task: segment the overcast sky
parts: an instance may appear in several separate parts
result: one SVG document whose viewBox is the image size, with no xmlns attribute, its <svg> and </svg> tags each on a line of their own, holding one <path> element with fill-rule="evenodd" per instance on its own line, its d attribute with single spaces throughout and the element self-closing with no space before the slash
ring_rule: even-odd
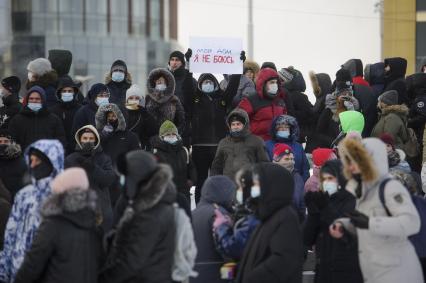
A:
<svg viewBox="0 0 426 283">
<path fill-rule="evenodd" d="M 303 73 L 308 86 L 306 93 L 312 98 L 312 92 L 307 73 L 311 70 L 329 73 L 333 81 L 339 66 L 351 58 L 361 58 L 364 64 L 380 61 L 380 28 L 379 13 L 375 11 L 374 5 L 377 0 L 280 0 L 253 0 L 254 34 L 254 60 L 260 64 L 265 61 L 273 61 L 280 68 L 292 65 Z M 247 38 L 248 0 L 179 0 L 179 41 L 185 50 L 188 46 L 190 36 L 234 37 L 243 39 L 244 48 L 247 49 Z"/>
</svg>

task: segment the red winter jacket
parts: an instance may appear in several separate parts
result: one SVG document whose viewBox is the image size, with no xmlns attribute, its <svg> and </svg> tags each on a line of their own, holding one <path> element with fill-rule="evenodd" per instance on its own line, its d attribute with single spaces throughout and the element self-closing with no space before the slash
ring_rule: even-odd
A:
<svg viewBox="0 0 426 283">
<path fill-rule="evenodd" d="M 248 113 L 250 121 L 250 128 L 251 132 L 266 141 L 271 139 L 270 134 L 269 134 L 271 125 L 274 118 L 280 115 L 287 114 L 287 109 L 285 103 L 285 92 L 280 88 L 277 94 L 274 98 L 270 98 L 264 94 L 264 87 L 267 81 L 274 79 L 278 79 L 278 75 L 277 72 L 270 68 L 264 68 L 259 73 L 256 80 L 256 92 L 246 97 L 239 103 L 238 107 L 244 110 Z"/>
<path fill-rule="evenodd" d="M 369 83 L 361 76 L 356 76 L 358 77 L 353 77 L 353 84 L 356 85 L 362 85 L 370 87 Z"/>
</svg>

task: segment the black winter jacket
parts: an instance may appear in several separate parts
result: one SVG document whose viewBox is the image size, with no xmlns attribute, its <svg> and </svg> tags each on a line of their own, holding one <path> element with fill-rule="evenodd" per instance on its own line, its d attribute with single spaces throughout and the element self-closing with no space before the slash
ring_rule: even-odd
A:
<svg viewBox="0 0 426 283">
<path fill-rule="evenodd" d="M 10 95 L 2 98 L 3 102 L 3 105 L 4 106 L 0 107 L 0 129 L 7 129 L 9 123 L 14 116 L 19 113 L 22 107 L 21 103 L 19 102 L 18 95 L 16 94 L 12 94 Z"/>
<path fill-rule="evenodd" d="M 145 108 L 140 108 L 136 110 L 127 110 L 128 115 L 127 130 L 128 130 L 134 133 L 138 136 L 141 143 L 143 149 L 149 150 L 151 146 L 150 142 L 150 138 L 158 134 L 158 130 L 155 119 L 147 112 Z"/>
<path fill-rule="evenodd" d="M 3 156 L 0 156 L 0 179 L 11 195 L 13 200 L 17 192 L 26 185 L 24 177 L 27 172 L 27 166 L 24 159 L 20 146 L 16 144 L 10 144 L 6 150 L 7 153 Z"/>
<path fill-rule="evenodd" d="M 0 180 L 0 249 L 3 250 L 4 238 L 4 234 L 9 217 L 13 202 L 10 194 L 2 182 L 1 178 Z"/>
<path fill-rule="evenodd" d="M 396 90 L 398 93 L 398 104 L 408 104 L 407 89 L 405 78 L 407 63 L 406 59 L 398 57 L 393 58 L 386 58 L 384 61 L 385 67 L 389 65 L 391 69 L 389 73 L 385 73 L 385 87 L 384 92 L 390 90 Z"/>
</svg>

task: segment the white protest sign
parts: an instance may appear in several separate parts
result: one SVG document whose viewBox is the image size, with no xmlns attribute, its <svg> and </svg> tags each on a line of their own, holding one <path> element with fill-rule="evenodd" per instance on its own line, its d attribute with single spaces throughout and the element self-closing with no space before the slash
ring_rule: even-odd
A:
<svg viewBox="0 0 426 283">
<path fill-rule="evenodd" d="M 193 73 L 202 73 L 225 74 L 242 74 L 243 68 L 243 63 L 240 59 L 240 54 L 242 50 L 242 39 L 228 38 L 198 37 L 190 37 L 190 47 L 193 53 L 190 59 L 190 71 Z"/>
</svg>

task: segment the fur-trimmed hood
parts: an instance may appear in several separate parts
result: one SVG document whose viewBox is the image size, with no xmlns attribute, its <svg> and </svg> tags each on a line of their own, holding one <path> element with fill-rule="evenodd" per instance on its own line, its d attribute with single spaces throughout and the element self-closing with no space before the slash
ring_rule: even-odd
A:
<svg viewBox="0 0 426 283">
<path fill-rule="evenodd" d="M 65 218 L 77 226 L 84 228 L 90 228 L 95 226 L 95 214 L 97 210 L 97 199 L 96 192 L 92 190 L 84 190 L 74 189 L 61 194 L 53 194 L 46 200 L 41 209 L 41 215 L 44 217 L 59 216 Z M 91 218 L 89 214 L 93 214 Z M 87 217 L 82 217 L 83 214 Z"/>
<path fill-rule="evenodd" d="M 229 129 L 230 129 L 230 118 L 233 116 L 238 116 L 242 118 L 245 121 L 243 130 L 241 131 L 242 133 L 241 137 L 247 136 L 250 132 L 250 124 L 249 117 L 247 113 L 247 112 L 240 108 L 236 108 L 228 115 L 226 119 L 226 123 Z"/>
<path fill-rule="evenodd" d="M 220 89 L 220 85 L 218 81 L 214 75 L 210 73 L 204 73 L 200 75 L 198 80 L 197 83 L 197 87 L 200 92 L 204 92 L 202 90 L 202 83 L 207 79 L 212 81 L 214 85 L 214 92 L 218 92 Z"/>
<path fill-rule="evenodd" d="M 383 116 L 393 113 L 404 118 L 408 116 L 409 112 L 409 110 L 407 106 L 403 104 L 399 105 L 388 105 L 382 108 L 382 114 Z"/>
<path fill-rule="evenodd" d="M 317 99 L 318 98 L 324 96 L 330 93 L 331 93 L 332 85 L 331 79 L 329 75 L 325 73 L 319 73 L 317 74 L 313 71 L 309 71 L 309 76 L 313 90 L 314 93 Z"/>
<path fill-rule="evenodd" d="M 278 122 L 283 123 L 284 123 L 290 126 L 290 135 L 289 139 L 284 141 L 286 141 L 297 142 L 299 138 L 300 134 L 300 129 L 296 118 L 292 116 L 288 115 L 281 115 L 276 117 L 273 121 L 271 125 L 270 132 L 270 134 L 273 140 L 280 141 L 280 140 L 276 135 L 276 126 Z"/>
<path fill-rule="evenodd" d="M 151 71 L 148 76 L 147 82 L 147 86 L 148 96 L 158 103 L 162 103 L 166 102 L 171 98 L 172 98 L 175 92 L 175 80 L 173 74 L 165 68 L 156 68 Z M 155 81 L 160 77 L 164 77 L 166 81 L 167 87 L 164 91 L 159 91 L 155 89 Z"/>
<path fill-rule="evenodd" d="M 122 83 L 124 82 L 130 85 L 132 84 L 132 76 L 130 72 L 126 72 L 125 75 L 124 81 L 120 83 Z M 109 84 L 109 83 L 113 82 L 112 79 L 112 74 L 113 73 L 109 72 L 105 74 L 105 79 L 104 77 L 105 83 L 105 84 Z"/>
<path fill-rule="evenodd" d="M 260 70 L 259 64 L 254 61 L 248 60 L 246 60 L 243 64 L 243 70 L 244 74 L 247 70 L 252 70 L 256 76 Z"/>
<path fill-rule="evenodd" d="M 389 173 L 388 158 L 385 144 L 380 140 L 376 138 L 367 138 L 360 141 L 353 139 L 345 138 L 339 145 L 339 153 L 344 165 L 344 172 L 345 176 L 349 181 L 353 177 L 350 171 L 348 170 L 349 166 L 349 162 L 354 162 L 359 166 L 363 182 L 372 183 Z"/>
<path fill-rule="evenodd" d="M 52 69 L 52 70 L 48 72 L 37 78 L 37 80 L 32 82 L 28 81 L 26 85 L 26 89 L 28 90 L 32 87 L 35 86 L 39 86 L 45 89 L 46 88 L 49 86 L 53 86 L 56 90 L 56 85 L 58 80 L 58 76 L 55 70 Z"/>
<path fill-rule="evenodd" d="M 118 125 L 116 129 L 114 130 L 119 131 L 125 131 L 126 129 L 126 122 L 123 114 L 119 107 L 115 104 L 109 103 L 98 108 L 95 117 L 96 128 L 99 132 L 100 131 L 104 128 L 107 123 L 107 114 L 108 112 L 112 112 L 117 116 L 118 120 Z"/>
</svg>

